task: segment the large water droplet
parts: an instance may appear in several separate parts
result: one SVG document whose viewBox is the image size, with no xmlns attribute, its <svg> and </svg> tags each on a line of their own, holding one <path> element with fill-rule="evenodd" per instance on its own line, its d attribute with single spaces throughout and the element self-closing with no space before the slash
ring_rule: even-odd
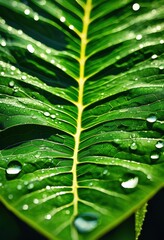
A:
<svg viewBox="0 0 164 240">
<path fill-rule="evenodd" d="M 132 176 L 134 177 L 131 177 L 127 180 L 126 180 L 121 183 L 121 186 L 126 189 L 132 189 L 137 188 L 135 187 L 139 184 L 138 183 L 139 180 L 137 176 Z"/>
<path fill-rule="evenodd" d="M 17 176 L 21 171 L 22 170 L 22 166 L 20 162 L 16 161 L 13 161 L 9 163 L 6 170 L 7 177 L 8 177 L 12 178 Z"/>
<path fill-rule="evenodd" d="M 157 118 L 155 115 L 151 115 L 149 116 L 148 116 L 146 120 L 148 121 L 146 122 L 152 123 L 156 122 Z"/>
<path fill-rule="evenodd" d="M 78 232 L 83 233 L 87 233 L 93 230 L 97 227 L 98 223 L 98 215 L 94 213 L 82 213 L 84 214 L 80 214 L 75 218 L 74 223 L 74 225 Z"/>
<path fill-rule="evenodd" d="M 156 148 L 160 149 L 164 147 L 164 142 L 163 141 L 159 141 L 155 144 Z"/>
</svg>

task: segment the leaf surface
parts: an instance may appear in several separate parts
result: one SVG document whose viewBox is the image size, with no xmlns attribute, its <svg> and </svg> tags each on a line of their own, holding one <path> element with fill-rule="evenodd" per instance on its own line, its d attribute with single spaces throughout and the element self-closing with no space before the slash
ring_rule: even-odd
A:
<svg viewBox="0 0 164 240">
<path fill-rule="evenodd" d="M 164 156 L 163 152 L 164 108 L 163 41 L 162 37 L 164 26 L 162 1 L 142 1 L 138 3 L 128 0 L 114 2 L 91 0 L 73 0 L 67 1 L 57 0 L 53 1 L 49 0 L 9 1 L 0 0 L 1 13 L 0 46 L 1 55 L 0 106 L 1 147 L 0 164 L 0 197 L 2 202 L 22 219 L 51 239 L 65 239 L 69 236 L 71 240 L 95 239 L 112 229 L 132 214 L 155 194 L 163 185 L 164 170 L 163 166 Z"/>
</svg>

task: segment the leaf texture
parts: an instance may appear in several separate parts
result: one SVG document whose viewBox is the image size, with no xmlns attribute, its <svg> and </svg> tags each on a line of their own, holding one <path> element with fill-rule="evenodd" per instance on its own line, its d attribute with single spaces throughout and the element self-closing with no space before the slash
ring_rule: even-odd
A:
<svg viewBox="0 0 164 240">
<path fill-rule="evenodd" d="M 163 10 L 162 1 L 143 1 L 136 3 L 130 0 L 117 1 L 95 0 L 71 0 L 67 1 L 59 0 L 48 0 L 8 1 L 0 0 L 1 13 L 0 46 L 1 55 L 0 102 L 1 151 L 0 160 L 0 197 L 2 202 L 19 217 L 38 230 L 50 239 L 64 239 L 68 238 L 73 240 L 96 239 L 119 224 L 151 198 L 163 185 L 164 170 L 163 166 L 164 156 L 163 151 L 164 111 L 163 38 Z"/>
</svg>

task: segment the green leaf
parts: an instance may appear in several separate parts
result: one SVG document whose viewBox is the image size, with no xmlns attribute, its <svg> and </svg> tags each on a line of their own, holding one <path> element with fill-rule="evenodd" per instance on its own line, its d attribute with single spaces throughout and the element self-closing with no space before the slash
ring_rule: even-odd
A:
<svg viewBox="0 0 164 240">
<path fill-rule="evenodd" d="M 57 0 L 21 0 L 0 0 L 1 13 L 0 44 L 1 57 L 0 72 L 0 128 L 1 149 L 0 158 L 0 201 L 19 217 L 50 239 L 67 239 L 78 240 L 98 238 L 123 222 L 163 187 L 164 173 L 163 133 L 164 129 L 164 81 L 163 66 L 164 60 L 163 47 L 164 39 L 162 39 L 164 27 L 163 20 L 164 7 L 161 0 L 135 2 L 130 0 L 109 1 L 103 0 L 71 0 L 67 1 Z"/>
</svg>

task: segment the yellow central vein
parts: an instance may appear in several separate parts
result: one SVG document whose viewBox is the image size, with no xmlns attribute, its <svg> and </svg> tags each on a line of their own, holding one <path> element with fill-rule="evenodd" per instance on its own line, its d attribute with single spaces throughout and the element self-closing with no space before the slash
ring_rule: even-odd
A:
<svg viewBox="0 0 164 240">
<path fill-rule="evenodd" d="M 79 86 L 78 101 L 76 104 L 78 109 L 78 113 L 77 124 L 76 132 L 74 136 L 75 143 L 73 159 L 73 165 L 72 169 L 73 177 L 73 185 L 74 201 L 73 199 L 74 207 L 74 212 L 73 216 L 75 217 L 78 213 L 78 199 L 79 201 L 78 194 L 78 188 L 77 175 L 78 155 L 80 141 L 80 137 L 82 130 L 82 116 L 84 108 L 83 101 L 84 84 L 86 79 L 85 78 L 85 73 L 86 53 L 86 48 L 88 40 L 87 39 L 88 28 L 90 21 L 90 15 L 92 4 L 92 0 L 87 0 L 86 4 L 84 8 L 83 27 L 82 33 L 80 35 L 81 41 L 81 45 L 79 63 L 80 70 L 79 71 L 79 77 L 78 82 Z"/>
</svg>

